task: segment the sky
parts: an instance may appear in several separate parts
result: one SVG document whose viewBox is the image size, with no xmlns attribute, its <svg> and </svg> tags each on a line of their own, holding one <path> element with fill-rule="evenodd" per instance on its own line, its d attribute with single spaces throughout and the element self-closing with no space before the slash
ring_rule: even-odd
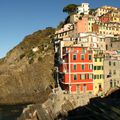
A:
<svg viewBox="0 0 120 120">
<path fill-rule="evenodd" d="M 62 12 L 64 6 L 65 6 L 72 3 L 80 5 L 82 2 L 87 2 L 89 3 L 91 8 L 95 8 L 99 7 L 103 5 L 109 5 L 113 6 L 118 7 L 120 8 L 120 0 L 0 0 L 0 58 L 4 57 L 8 51 L 14 47 L 22 41 L 25 36 L 30 34 L 38 30 L 43 29 L 47 27 L 56 27 L 59 23 L 60 21 L 64 20 L 67 15 L 67 14 Z"/>
</svg>

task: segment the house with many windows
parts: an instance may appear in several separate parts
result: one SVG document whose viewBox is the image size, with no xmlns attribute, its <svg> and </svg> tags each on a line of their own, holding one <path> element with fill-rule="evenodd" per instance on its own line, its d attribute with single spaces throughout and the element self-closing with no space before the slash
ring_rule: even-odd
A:
<svg viewBox="0 0 120 120">
<path fill-rule="evenodd" d="M 108 52 L 110 53 L 107 52 L 104 62 L 104 66 L 105 70 L 104 68 L 105 82 L 105 92 L 106 92 L 111 89 L 116 87 L 120 87 L 120 55 L 118 51 L 118 53 L 114 51 L 115 52 Z"/>
<path fill-rule="evenodd" d="M 59 69 L 60 75 L 60 82 L 61 82 L 64 89 L 70 93 L 75 93 L 77 94 L 82 93 L 93 92 L 93 52 L 86 47 L 72 46 L 65 46 L 67 47 L 63 47 L 63 49 L 62 60 L 61 65 Z"/>
<path fill-rule="evenodd" d="M 104 89 L 104 64 L 103 66 L 104 57 L 103 50 L 95 49 L 97 50 L 93 50 L 93 59 L 94 57 L 93 62 L 93 76 L 94 74 L 93 81 L 93 94 L 95 95 L 99 95 L 103 93 Z"/>
</svg>

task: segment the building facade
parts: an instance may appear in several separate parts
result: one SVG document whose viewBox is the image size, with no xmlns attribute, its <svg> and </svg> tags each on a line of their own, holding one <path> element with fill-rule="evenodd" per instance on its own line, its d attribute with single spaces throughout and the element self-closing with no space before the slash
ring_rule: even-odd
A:
<svg viewBox="0 0 120 120">
<path fill-rule="evenodd" d="M 103 52 L 102 50 L 93 50 L 94 59 L 93 60 L 93 76 L 94 74 L 93 83 L 93 93 L 96 97 L 97 96 L 104 92 L 104 67 L 103 63 L 104 59 Z"/>
<path fill-rule="evenodd" d="M 103 6 L 99 8 L 96 10 L 96 16 L 100 16 L 109 12 L 113 10 L 117 10 L 117 8 L 116 7 L 108 6 Z"/>
<path fill-rule="evenodd" d="M 99 21 L 105 23 L 109 22 L 113 22 L 120 23 L 120 10 L 114 10 L 107 12 L 107 13 L 102 15 L 99 17 Z"/>
<path fill-rule="evenodd" d="M 69 92 L 70 93 L 75 93 L 77 94 L 82 93 L 93 92 L 93 61 L 93 55 L 92 51 L 85 47 L 70 46 L 68 47 L 63 47 L 63 50 L 62 63 L 59 70 L 61 74 L 62 78 L 60 78 L 60 80 L 65 90 Z"/>
<path fill-rule="evenodd" d="M 120 66 L 119 68 L 120 64 L 120 58 L 119 60 L 117 56 L 115 57 L 116 56 L 112 57 L 108 57 L 104 60 L 104 64 L 105 70 L 104 68 L 105 82 L 105 93 L 107 93 L 111 88 L 120 87 Z"/>
</svg>

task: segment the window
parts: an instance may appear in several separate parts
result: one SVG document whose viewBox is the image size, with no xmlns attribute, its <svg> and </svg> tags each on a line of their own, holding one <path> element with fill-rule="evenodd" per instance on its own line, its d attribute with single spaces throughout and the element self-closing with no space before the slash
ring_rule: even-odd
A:
<svg viewBox="0 0 120 120">
<path fill-rule="evenodd" d="M 85 79 L 85 74 L 81 74 L 80 77 L 81 80 Z"/>
<path fill-rule="evenodd" d="M 77 56 L 75 55 L 73 55 L 73 60 L 76 60 L 77 58 Z"/>
<path fill-rule="evenodd" d="M 93 65 L 91 63 L 89 66 L 89 70 L 92 70 L 93 69 Z"/>
<path fill-rule="evenodd" d="M 82 48 L 82 53 L 85 53 L 85 48 Z"/>
<path fill-rule="evenodd" d="M 84 55 L 81 55 L 81 60 L 84 60 Z"/>
<path fill-rule="evenodd" d="M 101 66 L 97 66 L 97 70 L 100 70 L 101 68 Z"/>
<path fill-rule="evenodd" d="M 97 58 L 95 58 L 95 62 L 97 62 Z"/>
<path fill-rule="evenodd" d="M 99 79 L 99 75 L 97 75 L 97 79 Z"/>
<path fill-rule="evenodd" d="M 77 75 L 75 74 L 74 76 L 74 80 L 77 80 Z"/>
<path fill-rule="evenodd" d="M 109 66 L 111 66 L 111 61 L 109 61 Z"/>
<path fill-rule="evenodd" d="M 76 70 L 76 64 L 74 64 L 73 67 L 74 70 Z"/>
<path fill-rule="evenodd" d="M 104 79 L 104 75 L 102 75 L 103 80 Z"/>
<path fill-rule="evenodd" d="M 96 66 L 94 66 L 94 70 L 96 70 Z"/>
<path fill-rule="evenodd" d="M 92 60 L 92 56 L 90 55 L 88 55 L 88 60 Z"/>
<path fill-rule="evenodd" d="M 100 62 L 102 62 L 102 58 L 100 58 Z"/>
<path fill-rule="evenodd" d="M 82 69 L 83 71 L 85 67 L 83 63 L 82 65 Z"/>
<path fill-rule="evenodd" d="M 110 87 L 113 87 L 113 83 L 111 79 L 110 82 Z"/>
<path fill-rule="evenodd" d="M 116 66 L 116 63 L 114 62 L 113 61 L 113 65 Z"/>
<path fill-rule="evenodd" d="M 94 79 L 96 79 L 96 75 L 94 75 Z"/>
<path fill-rule="evenodd" d="M 90 73 L 88 78 L 91 79 L 93 78 L 93 75 L 91 74 Z"/>
<path fill-rule="evenodd" d="M 116 74 L 116 70 L 114 70 L 113 72 L 114 76 Z"/>
<path fill-rule="evenodd" d="M 114 87 L 116 87 L 116 80 L 114 80 Z"/>
<path fill-rule="evenodd" d="M 110 69 L 109 72 L 110 76 L 112 73 Z"/>
<path fill-rule="evenodd" d="M 102 66 L 102 70 L 104 70 L 104 66 Z"/>
</svg>

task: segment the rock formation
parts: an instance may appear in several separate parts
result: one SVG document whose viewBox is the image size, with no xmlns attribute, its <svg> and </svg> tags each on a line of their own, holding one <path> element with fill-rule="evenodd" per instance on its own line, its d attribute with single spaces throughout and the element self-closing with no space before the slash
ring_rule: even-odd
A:
<svg viewBox="0 0 120 120">
<path fill-rule="evenodd" d="M 52 42 L 53 37 L 54 33 L 54 29 L 52 28 L 47 28 L 44 30 L 40 30 L 24 38 L 24 40 L 18 45 L 10 51 L 7 53 L 6 57 L 0 60 L 0 104 L 8 104 L 27 103 L 44 102 L 47 98 L 50 92 L 50 90 L 49 86 L 54 86 L 54 80 L 53 76 L 54 66 L 54 48 Z"/>
</svg>

